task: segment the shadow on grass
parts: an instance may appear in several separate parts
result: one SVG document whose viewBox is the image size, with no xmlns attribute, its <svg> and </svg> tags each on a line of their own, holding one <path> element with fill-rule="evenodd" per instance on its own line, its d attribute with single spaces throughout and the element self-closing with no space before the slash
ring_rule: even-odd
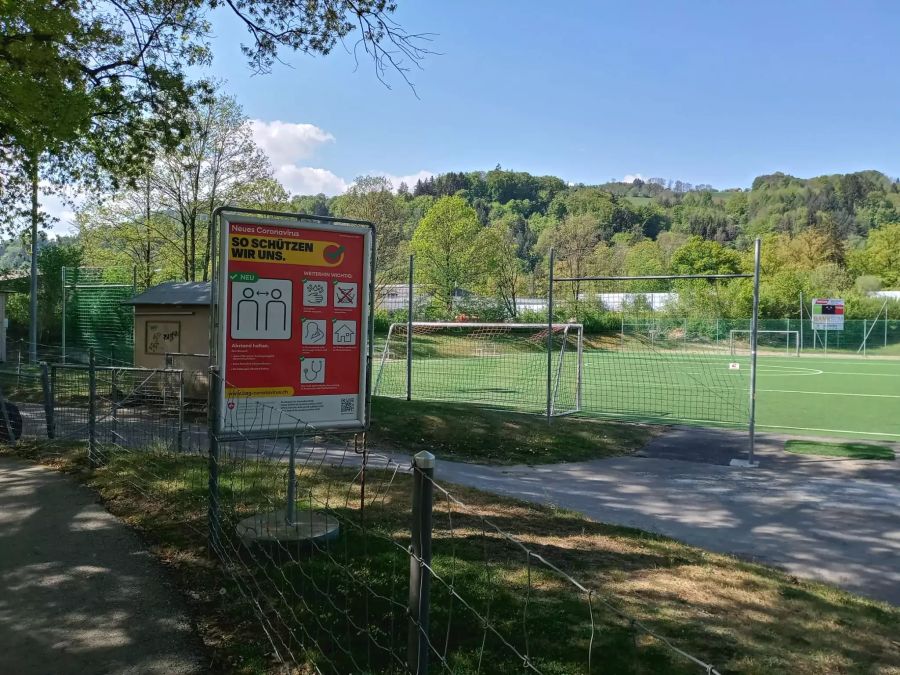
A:
<svg viewBox="0 0 900 675">
<path fill-rule="evenodd" d="M 800 440 L 788 440 L 785 444 L 785 450 L 790 453 L 862 460 L 895 460 L 895 452 L 891 447 L 866 443 L 844 442 L 836 443 Z"/>
<path fill-rule="evenodd" d="M 613 610 L 625 612 L 671 640 L 677 647 L 715 665 L 722 672 L 870 673 L 900 667 L 896 628 L 900 623 L 900 610 L 816 584 L 801 582 L 776 570 L 710 553 L 637 530 L 594 523 L 569 512 L 527 505 L 465 488 L 448 487 L 466 506 L 440 498 L 435 502 L 431 627 L 432 663 L 458 673 L 521 673 L 525 654 L 545 673 L 697 673 L 703 670 L 643 633 Z M 315 664 L 324 672 L 403 672 L 406 646 L 411 486 L 409 475 L 369 470 L 365 512 L 361 512 L 358 470 L 315 466 L 298 471 L 300 504 L 328 512 L 341 522 L 341 538 L 287 564 L 262 551 L 245 550 L 232 529 L 240 518 L 284 505 L 286 465 L 235 453 L 224 458 L 220 467 L 220 497 L 225 525 L 221 559 L 216 564 L 205 555 L 207 463 L 204 457 L 153 452 L 111 453 L 103 467 L 83 477 L 100 492 L 108 507 L 155 541 L 155 551 L 180 571 L 183 587 L 196 597 L 194 605 L 225 672 L 275 671 L 273 648 L 283 659 Z M 81 473 L 84 455 L 63 458 L 62 468 Z M 542 558 L 564 570 L 590 590 L 581 590 L 567 576 L 540 562 Z"/>
</svg>

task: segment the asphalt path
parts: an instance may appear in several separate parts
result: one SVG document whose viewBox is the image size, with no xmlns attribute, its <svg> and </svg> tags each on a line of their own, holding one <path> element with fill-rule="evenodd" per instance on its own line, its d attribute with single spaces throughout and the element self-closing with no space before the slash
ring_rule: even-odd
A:
<svg viewBox="0 0 900 675">
<path fill-rule="evenodd" d="M 184 603 L 156 559 L 146 549 L 135 533 L 96 503 L 96 495 L 69 477 L 42 466 L 0 457 L 0 673 L 25 675 L 53 673 L 57 675 L 189 675 L 206 672 L 200 644 L 192 629 Z"/>
</svg>

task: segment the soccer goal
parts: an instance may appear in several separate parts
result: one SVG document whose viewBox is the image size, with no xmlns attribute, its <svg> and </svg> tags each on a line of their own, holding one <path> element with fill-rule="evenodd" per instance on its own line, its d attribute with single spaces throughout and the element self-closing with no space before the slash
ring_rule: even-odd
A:
<svg viewBox="0 0 900 675">
<path fill-rule="evenodd" d="M 413 322 L 411 334 L 407 323 L 392 323 L 381 347 L 373 393 L 377 395 L 439 401 L 468 402 L 543 414 L 548 413 L 548 355 L 550 360 L 549 397 L 550 414 L 556 416 L 580 412 L 583 360 L 583 328 L 581 324 L 542 324 L 519 323 Z"/>
<path fill-rule="evenodd" d="M 800 357 L 800 342 L 799 331 L 789 330 L 758 330 L 757 335 L 757 352 L 783 352 L 789 356 Z M 749 354 L 751 349 L 751 330 L 732 329 L 729 333 L 729 346 L 730 354 L 736 356 Z"/>
</svg>

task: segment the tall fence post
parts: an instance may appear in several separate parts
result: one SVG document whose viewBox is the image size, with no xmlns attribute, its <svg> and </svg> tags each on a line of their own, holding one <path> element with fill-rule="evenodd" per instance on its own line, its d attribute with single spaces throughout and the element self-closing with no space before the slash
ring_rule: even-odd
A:
<svg viewBox="0 0 900 675">
<path fill-rule="evenodd" d="M 868 335 L 868 320 L 864 318 L 863 323 L 863 343 L 862 347 L 863 357 L 867 356 L 867 344 L 866 346 Z"/>
<path fill-rule="evenodd" d="M 111 416 L 112 436 L 114 443 L 118 438 L 118 418 L 119 402 L 120 404 L 118 393 L 118 376 L 116 368 L 110 371 L 110 396 L 112 405 Z"/>
<path fill-rule="evenodd" d="M 407 353 L 406 373 L 407 377 L 406 400 L 411 402 L 412 398 L 412 365 L 413 355 L 412 350 L 413 344 L 412 340 L 414 311 L 414 256 L 410 254 L 409 259 L 408 282 L 408 306 L 407 329 L 406 341 Z"/>
<path fill-rule="evenodd" d="M 96 362 L 94 349 L 92 346 L 89 350 L 89 370 L 88 368 L 89 380 L 88 425 L 88 458 L 90 466 L 94 468 L 99 465 L 97 454 L 96 437 Z"/>
<path fill-rule="evenodd" d="M 176 447 L 179 454 L 183 452 L 183 439 L 185 430 L 184 425 L 185 390 L 184 377 L 184 371 L 182 368 L 178 374 L 178 425 L 176 441 Z"/>
<path fill-rule="evenodd" d="M 431 579 L 432 539 L 433 484 L 435 457 L 431 452 L 423 451 L 416 454 L 413 459 L 413 513 L 410 550 L 409 596 L 408 607 L 408 640 L 407 663 L 410 675 L 428 675 L 429 627 L 429 608 Z"/>
<path fill-rule="evenodd" d="M 751 346 L 749 410 L 749 444 L 748 463 L 752 466 L 754 462 L 756 421 L 756 392 L 757 370 L 758 332 L 759 296 L 760 292 L 761 239 L 755 239 L 754 255 L 753 306 L 751 320 Z"/>
<path fill-rule="evenodd" d="M 41 362 L 41 377 L 45 416 L 47 437 L 49 439 L 53 439 L 55 435 L 54 412 L 50 373 L 50 368 L 46 362 Z"/>
<path fill-rule="evenodd" d="M 220 549 L 221 535 L 220 505 L 219 494 L 219 442 L 217 430 L 218 426 L 221 384 L 217 367 L 213 366 L 209 368 L 208 438 L 209 443 L 208 462 L 208 521 L 209 537 L 208 544 L 210 552 L 217 556 Z"/>
<path fill-rule="evenodd" d="M 546 390 L 546 415 L 548 425 L 552 423 L 552 357 L 553 349 L 552 344 L 553 340 L 554 298 L 554 278 L 555 250 L 551 246 L 549 257 L 548 309 L 547 357 Z"/>
</svg>

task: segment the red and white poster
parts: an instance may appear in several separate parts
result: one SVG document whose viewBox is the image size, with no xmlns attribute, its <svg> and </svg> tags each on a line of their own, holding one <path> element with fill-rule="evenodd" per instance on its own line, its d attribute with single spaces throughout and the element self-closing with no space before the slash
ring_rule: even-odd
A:
<svg viewBox="0 0 900 675">
<path fill-rule="evenodd" d="M 222 221 L 218 298 L 219 306 L 219 366 L 225 382 L 220 400 L 220 431 L 247 433 L 314 429 L 363 428 L 367 419 L 367 390 L 369 355 L 369 311 L 371 274 L 372 228 L 365 226 L 336 223 L 249 219 L 227 214 Z"/>
</svg>

